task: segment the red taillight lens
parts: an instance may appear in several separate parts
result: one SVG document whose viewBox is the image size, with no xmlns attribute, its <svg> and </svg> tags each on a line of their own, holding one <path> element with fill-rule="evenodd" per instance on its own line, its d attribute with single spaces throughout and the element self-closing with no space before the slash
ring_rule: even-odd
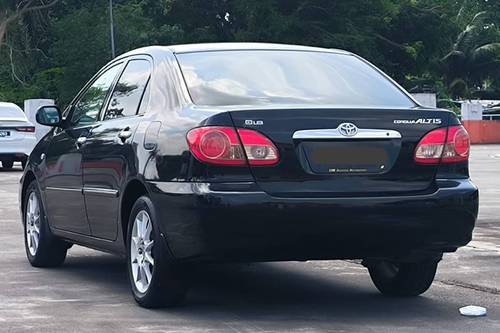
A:
<svg viewBox="0 0 500 333">
<path fill-rule="evenodd" d="M 245 156 L 236 132 L 233 128 L 227 127 L 203 127 L 199 128 L 196 128 L 188 132 L 187 139 L 190 150 L 195 157 L 200 161 L 212 164 L 237 166 L 246 164 Z"/>
<path fill-rule="evenodd" d="M 454 126 L 448 128 L 447 140 L 443 154 L 442 159 L 442 163 L 455 163 L 460 162 L 467 161 L 469 157 L 470 147 L 470 139 L 469 135 L 464 127 L 460 126 Z"/>
<path fill-rule="evenodd" d="M 447 134 L 447 128 L 439 128 L 439 129 L 429 132 L 419 143 L 415 151 L 415 162 L 422 164 L 439 164 L 441 159 Z"/>
<path fill-rule="evenodd" d="M 201 138 L 200 147 L 200 152 L 207 158 L 212 160 L 222 158 L 227 156 L 229 152 L 231 145 L 229 137 L 223 132 L 219 131 L 215 131 L 207 133 Z"/>
<path fill-rule="evenodd" d="M 452 126 L 447 128 L 439 128 L 428 133 L 419 143 L 415 151 L 414 159 L 419 164 L 459 163 L 460 162 L 467 161 L 469 157 L 470 143 L 470 139 L 466 130 L 461 126 Z"/>
<path fill-rule="evenodd" d="M 25 127 L 18 127 L 17 126 L 16 131 L 23 132 L 27 132 L 34 133 L 35 131 L 35 127 L 29 126 Z"/>
<path fill-rule="evenodd" d="M 215 126 L 195 128 L 187 133 L 187 140 L 191 153 L 199 160 L 203 162 L 218 165 L 226 165 L 239 166 L 247 164 L 247 160 L 250 165 L 271 165 L 276 164 L 279 160 L 278 150 L 268 138 L 261 134 L 253 130 L 241 129 L 236 130 L 230 127 L 222 127 Z"/>
<path fill-rule="evenodd" d="M 262 166 L 263 165 L 273 165 L 279 162 L 279 154 L 277 149 L 273 143 L 266 137 L 258 132 L 252 130 L 244 129 L 238 129 L 238 133 L 243 144 L 247 158 L 250 165 Z"/>
</svg>

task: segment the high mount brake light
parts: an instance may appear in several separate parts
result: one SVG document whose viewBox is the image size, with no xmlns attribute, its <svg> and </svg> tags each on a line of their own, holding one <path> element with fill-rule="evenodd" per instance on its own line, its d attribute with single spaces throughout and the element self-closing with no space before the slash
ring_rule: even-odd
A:
<svg viewBox="0 0 500 333">
<path fill-rule="evenodd" d="M 191 152 L 196 158 L 202 162 L 217 165 L 240 166 L 246 165 L 259 166 L 266 166 L 273 165 L 279 162 L 279 156 L 277 148 L 267 137 L 260 133 L 249 129 L 235 129 L 231 127 L 212 126 L 192 129 L 187 135 L 187 141 Z"/>
<path fill-rule="evenodd" d="M 423 137 L 415 149 L 414 159 L 416 163 L 421 164 L 434 165 L 442 163 L 443 164 L 457 163 L 467 161 L 469 157 L 470 145 L 470 139 L 468 134 L 464 127 L 460 126 L 451 126 L 446 128 L 439 128 L 430 132 Z"/>
</svg>

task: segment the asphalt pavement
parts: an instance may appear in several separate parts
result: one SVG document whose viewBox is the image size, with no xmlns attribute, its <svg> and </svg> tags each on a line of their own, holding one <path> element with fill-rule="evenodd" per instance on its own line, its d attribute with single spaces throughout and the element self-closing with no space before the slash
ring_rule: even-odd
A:
<svg viewBox="0 0 500 333">
<path fill-rule="evenodd" d="M 30 266 L 25 256 L 17 198 L 20 165 L 14 171 L 0 171 L 0 332 L 303 332 L 500 332 L 500 145 L 473 146 L 471 162 L 471 176 L 480 189 L 480 214 L 473 241 L 467 246 L 452 254 L 446 254 L 440 266 L 435 282 L 429 291 L 420 297 L 408 299 L 390 298 L 380 295 L 371 282 L 366 269 L 354 261 L 326 261 L 217 265 L 203 265 L 191 268 L 190 280 L 192 287 L 184 305 L 174 309 L 148 310 L 140 308 L 135 304 L 128 288 L 125 263 L 120 258 L 76 246 L 70 250 L 65 265 L 55 269 L 38 269 Z M 459 315 L 458 308 L 471 304 L 483 306 L 488 309 L 488 316 L 480 318 L 467 318 Z"/>
</svg>

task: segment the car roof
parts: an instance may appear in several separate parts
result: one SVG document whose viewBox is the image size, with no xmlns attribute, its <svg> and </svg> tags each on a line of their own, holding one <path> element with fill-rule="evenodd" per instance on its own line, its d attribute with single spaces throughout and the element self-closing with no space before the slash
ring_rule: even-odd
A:
<svg viewBox="0 0 500 333">
<path fill-rule="evenodd" d="M 173 53 L 189 53 L 196 52 L 219 51 L 253 50 L 273 50 L 296 51 L 326 52 L 344 53 L 348 54 L 348 52 L 341 50 L 297 45 L 265 43 L 203 43 L 199 44 L 190 44 L 167 46 Z"/>
<path fill-rule="evenodd" d="M 316 47 L 286 44 L 264 43 L 240 43 L 229 42 L 225 43 L 208 43 L 188 44 L 164 46 L 150 46 L 130 51 L 117 58 L 121 58 L 135 55 L 148 54 L 154 56 L 160 53 L 168 52 L 177 54 L 201 52 L 222 51 L 254 50 L 265 50 L 288 51 L 324 52 L 341 54 L 352 55 L 352 53 L 347 51 L 336 49 L 331 49 Z"/>
</svg>

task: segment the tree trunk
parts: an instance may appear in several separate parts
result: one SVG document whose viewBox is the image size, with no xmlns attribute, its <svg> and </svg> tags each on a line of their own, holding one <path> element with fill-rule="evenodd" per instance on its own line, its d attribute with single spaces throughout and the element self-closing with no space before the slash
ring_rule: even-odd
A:
<svg viewBox="0 0 500 333">
<path fill-rule="evenodd" d="M 0 26 L 0 50 L 2 47 L 6 31 L 7 25 L 5 23 L 1 23 Z"/>
</svg>

